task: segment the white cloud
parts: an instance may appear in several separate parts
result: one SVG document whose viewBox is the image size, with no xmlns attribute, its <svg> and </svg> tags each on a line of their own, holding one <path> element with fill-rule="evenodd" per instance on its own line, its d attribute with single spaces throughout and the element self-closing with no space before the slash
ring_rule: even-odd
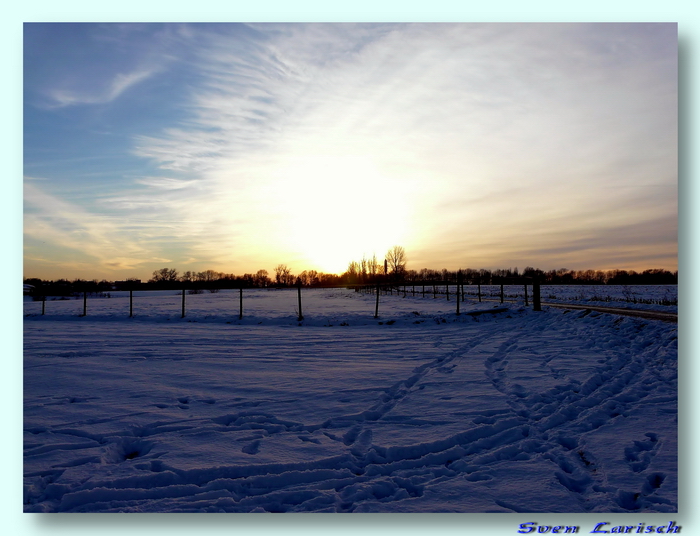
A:
<svg viewBox="0 0 700 536">
<path fill-rule="evenodd" d="M 186 180 L 164 177 L 149 177 L 137 179 L 135 182 L 142 185 L 157 189 L 166 190 L 179 190 L 191 187 L 197 184 L 197 181 L 193 180 Z"/>
<path fill-rule="evenodd" d="M 124 232 L 124 221 L 120 216 L 112 217 L 102 214 L 96 214 L 48 193 L 30 181 L 24 183 L 24 236 L 37 242 L 47 244 L 51 247 L 73 252 L 72 259 L 83 258 L 88 262 L 103 267 L 128 269 L 150 261 L 153 251 L 148 245 L 147 240 L 139 240 L 139 232 Z M 153 232 L 150 224 L 143 227 L 141 231 Z"/>
<path fill-rule="evenodd" d="M 114 101 L 126 91 L 132 87 L 153 76 L 159 70 L 155 69 L 150 69 L 146 70 L 138 70 L 128 73 L 118 73 L 101 87 L 90 91 L 84 88 L 74 89 L 62 88 L 64 89 L 53 89 L 48 93 L 53 102 L 55 107 L 61 107 L 90 104 L 104 104 Z"/>
</svg>

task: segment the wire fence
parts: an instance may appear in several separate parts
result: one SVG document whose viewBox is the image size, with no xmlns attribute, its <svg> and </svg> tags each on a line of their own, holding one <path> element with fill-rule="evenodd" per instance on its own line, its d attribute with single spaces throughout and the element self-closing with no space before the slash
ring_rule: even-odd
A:
<svg viewBox="0 0 700 536">
<path fill-rule="evenodd" d="M 176 307 L 180 318 L 188 317 L 191 294 L 204 294 L 203 290 L 183 288 L 179 291 L 140 291 L 136 290 L 109 292 L 86 292 L 62 297 L 31 296 L 32 302 L 40 302 L 40 311 L 25 305 L 25 314 L 29 316 L 54 314 L 84 317 L 92 313 L 93 303 L 104 304 L 105 299 L 119 298 L 120 308 L 110 308 L 110 315 L 115 316 L 124 315 L 132 318 L 139 312 L 159 310 L 174 316 Z M 524 299 L 526 305 L 532 305 L 535 310 L 539 310 L 539 286 L 535 285 L 529 289 L 526 284 L 517 291 L 512 286 L 498 285 L 468 285 L 445 282 L 432 282 L 428 283 L 396 284 L 383 284 L 341 287 L 349 292 L 374 295 L 374 319 L 379 317 L 381 303 L 389 297 L 408 297 L 441 300 L 452 303 L 454 313 L 459 315 L 464 312 L 463 303 L 468 300 L 476 303 L 496 300 L 502 303 Z M 300 321 L 304 320 L 305 296 L 308 291 L 338 290 L 340 287 L 326 287 L 307 289 L 297 286 L 296 288 L 278 289 L 230 289 L 223 292 L 227 299 L 219 304 L 240 320 L 246 313 L 246 301 L 258 297 L 266 291 L 280 291 L 294 294 L 293 308 L 296 319 Z M 165 302 L 160 301 L 155 309 L 149 309 L 148 300 L 154 300 L 160 298 L 169 297 L 167 309 L 163 309 Z M 80 308 L 70 307 L 66 302 L 75 303 L 80 302 Z M 105 307 L 98 307 L 98 314 L 104 314 Z M 206 311 L 200 310 L 200 314 L 208 314 L 214 306 Z M 287 297 L 287 306 L 291 308 L 292 301 Z M 128 298 L 128 307 L 124 307 L 125 298 Z"/>
<path fill-rule="evenodd" d="M 464 302 L 469 302 L 473 313 L 474 305 L 482 302 L 515 303 L 541 311 L 542 302 L 554 304 L 589 304 L 602 306 L 612 304 L 629 304 L 635 308 L 673 312 L 677 311 L 678 297 L 678 285 L 624 286 L 589 285 L 581 286 L 553 285 L 541 286 L 534 282 L 521 281 L 517 284 L 482 284 L 468 281 L 461 283 L 446 281 L 418 281 L 414 282 L 308 288 L 300 286 L 289 288 L 243 288 L 205 291 L 199 288 L 183 288 L 179 290 L 136 290 L 105 292 L 84 292 L 70 296 L 50 297 L 38 295 L 25 296 L 25 316 L 86 316 L 91 315 L 116 317 L 153 316 L 161 315 L 184 318 L 191 314 L 193 318 L 220 316 L 242 319 L 251 313 L 262 318 L 266 315 L 281 316 L 294 314 L 294 319 L 303 320 L 309 304 L 312 317 L 317 317 L 320 311 L 327 315 L 335 307 L 343 307 L 341 301 L 329 302 L 326 298 L 337 295 L 332 292 L 355 293 L 372 296 L 372 300 L 362 300 L 366 305 L 358 302 L 351 314 L 364 314 L 378 319 L 380 311 L 393 313 L 402 308 L 395 299 L 409 298 L 404 306 L 427 312 L 439 309 L 444 313 L 465 314 Z M 260 300 L 264 296 L 275 296 L 274 292 L 280 292 L 284 299 Z M 425 301 L 423 306 L 416 305 L 418 300 Z M 384 305 L 388 300 L 393 300 L 391 305 Z M 307 304 L 309 295 L 313 299 Z"/>
<path fill-rule="evenodd" d="M 495 295 L 491 289 L 495 285 L 467 284 L 458 281 L 457 283 L 441 282 L 423 282 L 407 284 L 362 286 L 359 291 L 376 295 L 375 318 L 378 317 L 380 295 L 394 294 L 406 296 L 410 295 L 415 297 L 417 292 L 421 298 L 431 297 L 435 299 L 444 296 L 447 301 L 453 300 L 455 304 L 455 314 L 461 314 L 460 303 L 465 301 L 467 297 L 465 288 L 469 289 L 470 298 L 475 297 L 478 302 L 485 300 L 493 300 L 496 295 L 502 305 L 506 300 L 505 284 L 496 285 L 499 292 Z M 508 299 L 516 299 L 520 296 L 524 297 L 524 302 L 527 307 L 531 298 L 533 310 L 541 312 L 541 297 L 540 286 L 537 281 L 533 281 L 529 286 L 526 282 L 522 284 L 522 294 L 508 293 Z M 530 285 L 530 293 L 527 292 Z"/>
</svg>

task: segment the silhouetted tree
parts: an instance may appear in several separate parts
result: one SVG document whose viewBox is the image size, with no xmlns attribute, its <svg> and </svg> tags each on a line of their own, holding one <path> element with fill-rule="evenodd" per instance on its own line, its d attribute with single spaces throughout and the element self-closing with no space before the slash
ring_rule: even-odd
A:
<svg viewBox="0 0 700 536">
<path fill-rule="evenodd" d="M 180 281 L 187 283 L 194 281 L 197 279 L 197 275 L 195 272 L 191 271 L 187 271 L 180 276 Z"/>
<path fill-rule="evenodd" d="M 306 275 L 307 283 L 308 286 L 318 286 L 319 284 L 319 273 L 315 270 L 308 270 L 310 271 L 306 271 Z"/>
<path fill-rule="evenodd" d="M 367 271 L 369 277 L 372 283 L 381 272 L 381 265 L 378 261 L 375 254 L 373 254 L 372 258 L 367 261 Z"/>
<path fill-rule="evenodd" d="M 295 279 L 290 270 L 285 264 L 279 264 L 275 269 L 275 278 L 278 285 L 288 286 L 293 284 Z"/>
<path fill-rule="evenodd" d="M 523 271 L 522 276 L 530 278 L 536 278 L 542 281 L 545 275 L 543 271 L 529 266 L 527 266 Z"/>
<path fill-rule="evenodd" d="M 258 287 L 266 287 L 271 281 L 267 270 L 262 269 L 257 271 L 253 277 L 254 285 Z"/>
<path fill-rule="evenodd" d="M 154 270 L 152 274 L 152 278 L 148 281 L 153 283 L 172 282 L 176 282 L 178 279 L 178 274 L 177 269 L 163 268 L 158 270 Z"/>
<path fill-rule="evenodd" d="M 344 275 L 346 282 L 350 284 L 354 284 L 358 283 L 359 279 L 359 265 L 356 261 L 352 261 L 348 264 L 348 268 Z"/>
<path fill-rule="evenodd" d="M 389 272 L 395 280 L 399 281 L 404 278 L 407 264 L 407 257 L 404 248 L 400 246 L 394 246 L 386 253 L 386 260 L 388 264 Z"/>
</svg>

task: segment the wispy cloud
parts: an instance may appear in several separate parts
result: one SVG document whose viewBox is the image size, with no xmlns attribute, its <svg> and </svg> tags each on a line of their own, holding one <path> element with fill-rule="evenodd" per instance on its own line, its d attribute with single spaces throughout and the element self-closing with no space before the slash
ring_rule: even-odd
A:
<svg viewBox="0 0 700 536">
<path fill-rule="evenodd" d="M 140 178 L 135 181 L 138 184 L 157 189 L 166 190 L 179 190 L 197 185 L 197 180 L 186 180 L 164 177 L 148 177 L 146 178 Z"/>
<path fill-rule="evenodd" d="M 122 95 L 125 91 L 151 77 L 158 71 L 156 70 L 138 70 L 130 73 L 118 73 L 102 87 L 96 88 L 91 91 L 82 88 L 72 89 L 67 88 L 61 89 L 54 89 L 50 91 L 49 95 L 55 107 L 62 107 L 78 105 L 101 104 L 105 104 L 113 101 Z"/>
<path fill-rule="evenodd" d="M 152 224 L 142 225 L 140 230 L 124 232 L 124 222 L 122 217 L 96 214 L 48 193 L 32 182 L 25 182 L 24 187 L 24 230 L 25 238 L 52 249 L 59 248 L 72 252 L 70 265 L 90 264 L 105 267 L 129 269 L 151 262 L 153 250 L 148 247 L 147 232 L 152 232 L 153 228 Z M 139 231 L 144 235 L 139 239 Z"/>
</svg>

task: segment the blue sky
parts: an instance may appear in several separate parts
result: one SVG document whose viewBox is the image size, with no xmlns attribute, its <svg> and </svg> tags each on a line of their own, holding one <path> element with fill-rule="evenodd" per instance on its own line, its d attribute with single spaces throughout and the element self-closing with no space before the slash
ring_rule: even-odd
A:
<svg viewBox="0 0 700 536">
<path fill-rule="evenodd" d="M 673 24 L 44 24 L 24 25 L 24 277 L 144 278 L 160 266 L 241 274 L 286 263 L 294 270 L 344 271 L 349 261 L 375 254 L 379 259 L 395 243 L 407 248 L 410 268 L 486 268 L 535 266 L 544 269 L 677 268 L 677 26 Z"/>
</svg>

